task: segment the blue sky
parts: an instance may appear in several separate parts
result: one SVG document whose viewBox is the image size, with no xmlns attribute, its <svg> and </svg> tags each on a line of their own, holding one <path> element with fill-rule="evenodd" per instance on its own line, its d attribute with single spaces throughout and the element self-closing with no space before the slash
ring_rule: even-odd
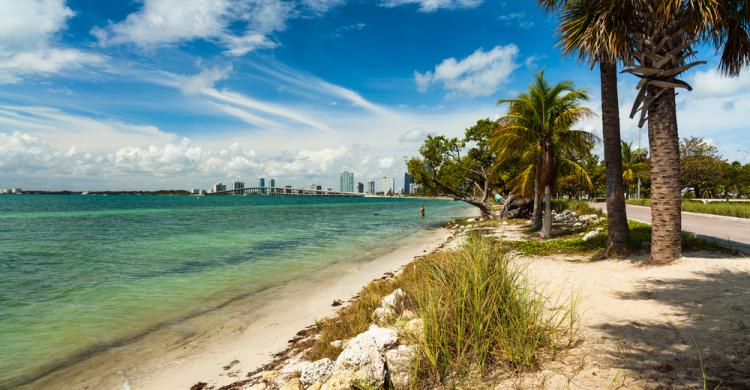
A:
<svg viewBox="0 0 750 390">
<path fill-rule="evenodd" d="M 515 2 L 484 0 L 121 0 L 0 0 L 0 186 L 42 189 L 140 189 L 209 187 L 213 182 L 240 179 L 253 183 L 258 176 L 277 177 L 277 183 L 303 186 L 315 183 L 335 187 L 341 169 L 353 169 L 356 181 L 404 174 L 403 157 L 416 154 L 420 141 L 429 133 L 457 135 L 480 118 L 495 118 L 504 112 L 494 101 L 523 91 L 534 73 L 544 68 L 550 81 L 570 79 L 591 91 L 590 106 L 599 112 L 598 72 L 561 55 L 555 43 L 555 17 L 547 15 L 531 1 Z M 710 49 L 701 52 L 710 63 L 685 76 L 696 88 L 694 92 L 682 92 L 678 99 L 681 135 L 707 136 L 728 158 L 748 161 L 750 146 L 743 134 L 750 116 L 749 79 L 746 73 L 730 81 L 715 73 L 715 55 Z M 626 74 L 619 79 L 624 139 L 636 141 L 637 130 L 626 116 L 633 97 L 634 80 Z M 595 118 L 579 125 L 599 133 L 600 122 Z"/>
</svg>

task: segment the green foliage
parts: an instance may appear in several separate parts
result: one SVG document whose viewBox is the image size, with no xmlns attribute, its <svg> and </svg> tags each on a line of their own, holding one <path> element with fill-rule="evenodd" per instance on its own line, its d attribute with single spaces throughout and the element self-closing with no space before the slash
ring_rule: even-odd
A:
<svg viewBox="0 0 750 390">
<path fill-rule="evenodd" d="M 415 293 L 417 310 L 424 322 L 423 346 L 427 361 L 438 376 L 442 378 L 449 374 L 465 374 L 471 371 L 485 372 L 489 367 L 500 364 L 516 369 L 527 368 L 536 365 L 544 351 L 553 351 L 562 345 L 563 338 L 570 335 L 574 318 L 573 305 L 555 305 L 548 307 L 546 300 L 531 289 L 520 268 L 510 264 L 501 247 L 495 240 L 471 235 L 465 245 L 456 251 L 439 253 L 424 260 L 426 272 L 419 288 Z"/>
<path fill-rule="evenodd" d="M 526 92 L 519 94 L 516 98 L 499 100 L 497 104 L 509 104 L 508 111 L 499 121 L 500 125 L 491 137 L 491 144 L 497 155 L 494 171 L 503 171 L 510 163 L 521 167 L 512 180 L 514 192 L 521 195 L 530 196 L 535 187 L 549 186 L 553 187 L 561 173 L 572 174 L 579 178 L 587 187 L 591 187 L 590 179 L 586 171 L 577 161 L 592 149 L 597 139 L 593 134 L 571 128 L 578 122 L 593 115 L 591 110 L 580 105 L 589 99 L 587 90 L 574 87 L 573 81 L 565 81 L 552 85 L 544 79 L 544 72 L 542 71 L 535 76 L 535 80 Z"/>
<path fill-rule="evenodd" d="M 407 170 L 417 184 L 428 194 L 447 194 L 462 199 L 476 199 L 481 202 L 485 202 L 488 195 L 487 190 L 499 182 L 489 177 L 489 170 L 494 160 L 494 154 L 488 147 L 489 136 L 494 130 L 496 123 L 487 119 L 481 119 L 473 126 L 466 129 L 464 138 L 450 138 L 440 135 L 429 135 L 425 140 L 420 148 L 420 157 L 413 157 L 407 161 Z"/>
</svg>

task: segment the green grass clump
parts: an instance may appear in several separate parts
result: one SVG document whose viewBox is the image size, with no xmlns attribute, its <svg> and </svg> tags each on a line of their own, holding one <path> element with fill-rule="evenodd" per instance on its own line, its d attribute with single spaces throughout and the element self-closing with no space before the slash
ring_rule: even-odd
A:
<svg viewBox="0 0 750 390">
<path fill-rule="evenodd" d="M 682 211 L 718 215 L 742 218 L 750 218 L 750 202 L 726 202 L 722 201 L 710 202 L 705 204 L 699 201 L 682 200 Z M 625 202 L 632 205 L 651 206 L 651 199 L 630 199 Z"/>
<path fill-rule="evenodd" d="M 445 378 L 448 374 L 459 375 L 478 370 L 482 374 L 489 366 L 504 365 L 517 369 L 532 367 L 537 363 L 544 352 L 554 351 L 566 336 L 571 334 L 574 316 L 572 305 L 555 305 L 556 309 L 547 308 L 547 301 L 531 289 L 520 268 L 511 265 L 502 247 L 496 241 L 478 236 L 470 236 L 464 246 L 456 251 L 439 253 L 423 260 L 426 271 L 422 276 L 421 284 L 414 292 L 416 310 L 424 321 L 424 336 L 422 343 L 426 359 L 434 373 L 440 378 Z"/>
</svg>

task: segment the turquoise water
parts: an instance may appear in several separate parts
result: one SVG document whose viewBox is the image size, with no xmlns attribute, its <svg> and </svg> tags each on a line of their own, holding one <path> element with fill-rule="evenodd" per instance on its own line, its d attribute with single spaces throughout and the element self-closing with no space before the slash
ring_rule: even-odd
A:
<svg viewBox="0 0 750 390">
<path fill-rule="evenodd" d="M 391 248 L 395 240 L 438 225 L 466 213 L 468 207 L 464 203 L 440 200 L 364 198 L 182 197 L 151 196 L 0 196 L 0 389 L 28 380 L 71 359 L 116 344 L 159 326 L 217 306 L 235 297 L 261 291 L 337 263 L 361 261 Z M 418 217 L 419 204 L 426 205 L 427 218 Z"/>
</svg>

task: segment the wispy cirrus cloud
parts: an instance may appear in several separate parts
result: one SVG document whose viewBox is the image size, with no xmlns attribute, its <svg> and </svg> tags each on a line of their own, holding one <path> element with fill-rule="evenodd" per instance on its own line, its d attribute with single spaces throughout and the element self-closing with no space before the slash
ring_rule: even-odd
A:
<svg viewBox="0 0 750 390">
<path fill-rule="evenodd" d="M 413 4 L 419 6 L 419 11 L 427 13 L 436 11 L 440 9 L 474 8 L 482 4 L 484 0 L 383 0 L 380 5 L 387 7 L 394 7 Z"/>
</svg>

